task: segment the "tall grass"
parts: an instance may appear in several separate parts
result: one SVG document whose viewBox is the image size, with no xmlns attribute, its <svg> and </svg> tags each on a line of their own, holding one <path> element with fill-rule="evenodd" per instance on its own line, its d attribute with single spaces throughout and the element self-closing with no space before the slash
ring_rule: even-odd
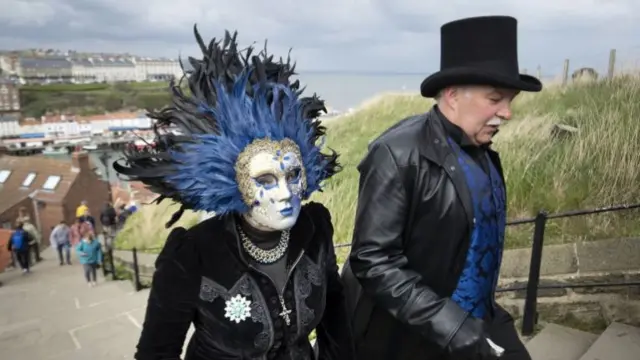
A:
<svg viewBox="0 0 640 360">
<path fill-rule="evenodd" d="M 505 171 L 508 195 L 508 218 L 512 219 L 533 216 L 539 209 L 551 212 L 598 207 L 611 204 L 640 202 L 640 118 L 640 79 L 633 76 L 625 76 L 609 81 L 578 83 L 564 88 L 552 85 L 540 93 L 523 93 L 514 102 L 514 119 L 505 124 L 495 139 L 494 148 L 500 153 Z M 324 193 L 315 194 L 313 200 L 327 204 L 333 216 L 336 243 L 350 243 L 352 238 L 354 215 L 357 202 L 358 173 L 356 167 L 366 153 L 368 143 L 390 126 L 407 116 L 427 111 L 433 103 L 418 96 L 396 95 L 385 97 L 353 114 L 328 124 L 328 145 L 340 153 L 344 170 L 328 182 Z M 603 214 L 549 221 L 546 232 L 546 244 L 635 235 L 640 234 L 639 212 L 630 211 L 613 214 Z M 530 225 L 508 227 L 506 242 L 508 247 L 529 246 L 533 229 Z M 577 127 L 579 132 L 563 139 L 550 136 L 554 123 Z M 348 253 L 348 247 L 339 250 L 341 258 Z"/>
<path fill-rule="evenodd" d="M 136 247 L 139 250 L 150 252 L 158 252 L 165 242 L 168 235 L 173 228 L 181 226 L 187 228 L 195 225 L 198 221 L 198 214 L 193 212 L 187 211 L 183 214 L 179 221 L 170 228 L 165 228 L 165 223 L 170 219 L 172 214 L 179 209 L 179 205 L 166 200 L 162 203 L 157 205 L 154 204 L 141 206 L 138 211 L 131 215 L 127 221 L 124 228 L 118 234 L 116 238 L 116 248 L 126 250 Z"/>
<path fill-rule="evenodd" d="M 523 93 L 514 102 L 514 119 L 505 124 L 495 139 L 494 148 L 500 152 L 505 172 L 508 195 L 508 217 L 512 219 L 531 216 L 542 209 L 552 212 L 597 207 L 611 204 L 640 202 L 640 118 L 640 78 L 632 76 L 623 76 L 610 81 L 579 83 L 565 87 L 551 86 L 539 93 Z M 312 200 L 324 203 L 332 212 L 336 243 L 350 243 L 352 236 L 354 215 L 357 202 L 358 173 L 356 167 L 365 154 L 369 143 L 387 128 L 403 118 L 426 111 L 432 106 L 432 101 L 413 95 L 387 94 L 369 102 L 356 112 L 328 122 L 327 145 L 339 152 L 344 170 L 326 183 L 324 192 L 315 194 Z M 549 221 L 546 236 L 546 243 L 560 243 L 579 240 L 598 239 L 640 234 L 640 223 L 637 212 L 630 211 L 626 213 L 604 214 Z M 507 234 L 507 247 L 528 246 L 533 228 L 526 226 L 509 227 Z M 153 227 L 160 228 L 171 212 L 166 211 L 166 215 L 150 214 L 151 218 L 144 218 L 149 230 L 140 231 L 136 241 L 146 241 Z M 553 138 L 550 131 L 555 123 L 578 127 L 578 132 L 565 138 Z M 342 258 L 349 250 L 344 247 L 340 252 Z M 163 238 L 148 241 L 155 244 Z M 139 226 L 133 220 L 130 226 Z"/>
</svg>

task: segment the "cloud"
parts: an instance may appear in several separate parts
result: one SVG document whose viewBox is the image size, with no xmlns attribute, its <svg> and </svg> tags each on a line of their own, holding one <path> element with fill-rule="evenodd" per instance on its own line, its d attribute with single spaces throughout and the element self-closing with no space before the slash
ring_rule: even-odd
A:
<svg viewBox="0 0 640 360">
<path fill-rule="evenodd" d="M 4 11 L 0 11 L 0 48 L 7 49 L 39 47 L 90 51 L 125 52 L 150 56 L 198 55 L 191 27 L 197 22 L 204 39 L 223 36 L 224 29 L 238 29 L 240 41 L 246 44 L 256 41 L 260 45 L 267 37 L 271 52 L 284 55 L 291 47 L 300 69 L 429 72 L 437 70 L 439 63 L 439 28 L 445 22 L 468 16 L 499 14 L 513 15 L 519 19 L 520 62 L 522 66 L 532 69 L 540 65 L 545 73 L 556 73 L 560 71 L 563 59 L 568 57 L 579 63 L 601 67 L 605 65 L 609 48 L 618 47 L 623 52 L 640 44 L 635 34 L 640 33 L 640 3 L 635 0 L 582 0 L 578 6 L 575 0 L 546 0 L 536 1 L 488 0 L 483 2 L 464 0 L 446 2 L 429 0 L 362 0 L 340 1 L 281 0 L 276 2 L 249 0 L 153 0 L 136 2 L 128 0 L 2 0 Z"/>
</svg>

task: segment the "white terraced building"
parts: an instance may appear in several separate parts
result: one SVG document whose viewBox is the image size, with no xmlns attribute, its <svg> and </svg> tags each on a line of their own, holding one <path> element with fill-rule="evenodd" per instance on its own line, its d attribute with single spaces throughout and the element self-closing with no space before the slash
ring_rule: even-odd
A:
<svg viewBox="0 0 640 360">
<path fill-rule="evenodd" d="M 131 56 L 110 56 L 106 57 L 96 56 L 82 58 L 58 56 L 40 57 L 25 57 L 13 58 L 6 55 L 0 57 L 0 69 L 17 77 L 22 84 L 76 83 L 81 84 L 85 83 L 163 81 L 167 81 L 173 77 L 180 78 L 183 74 L 178 60 L 165 58 L 147 58 Z"/>
<path fill-rule="evenodd" d="M 143 113 L 112 113 L 103 115 L 85 116 L 62 115 L 50 116 L 44 116 L 40 118 L 25 119 L 20 125 L 17 116 L 0 116 L 0 137 L 15 137 L 40 134 L 41 137 L 52 138 L 64 138 L 69 137 L 102 135 L 115 132 L 117 133 L 129 131 L 144 130 L 151 128 L 154 122 Z"/>
</svg>

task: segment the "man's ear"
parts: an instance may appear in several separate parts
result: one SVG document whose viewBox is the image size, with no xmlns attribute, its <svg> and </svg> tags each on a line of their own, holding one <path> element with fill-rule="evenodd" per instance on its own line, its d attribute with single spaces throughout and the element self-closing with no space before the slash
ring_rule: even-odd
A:
<svg viewBox="0 0 640 360">
<path fill-rule="evenodd" d="M 459 88 L 455 86 L 451 86 L 442 90 L 442 99 L 445 103 L 447 107 L 451 108 L 452 110 L 456 110 L 459 99 L 460 93 Z"/>
</svg>

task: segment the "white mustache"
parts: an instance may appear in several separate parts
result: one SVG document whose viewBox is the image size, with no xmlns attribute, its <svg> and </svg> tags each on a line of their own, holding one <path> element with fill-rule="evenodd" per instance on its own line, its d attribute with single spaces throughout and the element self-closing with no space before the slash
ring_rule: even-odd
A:
<svg viewBox="0 0 640 360">
<path fill-rule="evenodd" d="M 502 122 L 502 119 L 498 118 L 499 117 L 494 117 L 485 124 L 488 126 L 500 126 Z"/>
</svg>

